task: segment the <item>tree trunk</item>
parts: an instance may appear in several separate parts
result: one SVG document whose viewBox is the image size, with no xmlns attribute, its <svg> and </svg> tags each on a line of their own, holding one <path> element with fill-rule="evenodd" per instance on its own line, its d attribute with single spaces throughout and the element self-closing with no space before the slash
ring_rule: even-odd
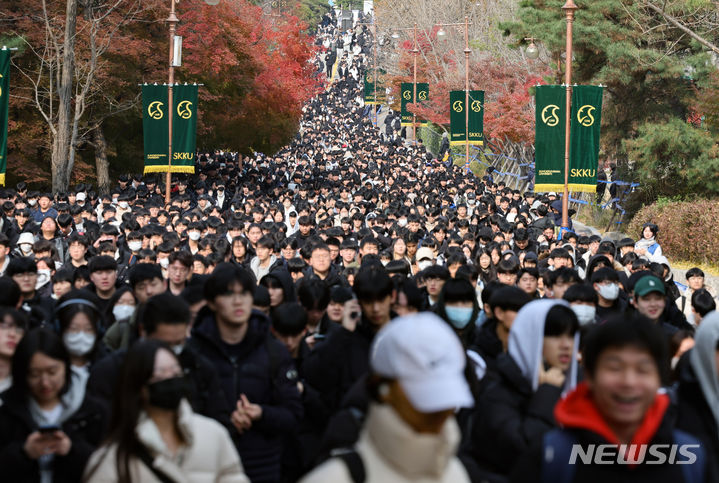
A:
<svg viewBox="0 0 719 483">
<path fill-rule="evenodd" d="M 96 174 L 97 176 L 98 192 L 101 194 L 106 194 L 110 191 L 111 185 L 109 174 L 109 164 L 106 151 L 107 146 L 102 125 L 99 125 L 93 132 L 93 137 L 95 149 Z"/>
<path fill-rule="evenodd" d="M 75 49 L 77 4 L 78 0 L 67 0 L 66 9 L 66 19 L 62 57 L 61 76 L 57 87 L 58 101 L 58 107 L 57 130 L 53 144 L 51 164 L 52 170 L 52 184 L 53 192 L 65 191 L 69 183 L 71 171 L 69 167 L 72 134 L 73 120 L 72 111 L 73 85 L 75 66 Z"/>
</svg>

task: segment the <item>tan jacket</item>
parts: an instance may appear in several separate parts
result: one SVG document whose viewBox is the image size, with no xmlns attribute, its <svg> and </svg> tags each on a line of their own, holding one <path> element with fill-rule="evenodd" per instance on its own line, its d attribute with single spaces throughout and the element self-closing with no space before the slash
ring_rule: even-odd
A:
<svg viewBox="0 0 719 483">
<path fill-rule="evenodd" d="M 390 405 L 371 404 L 365 425 L 356 447 L 364 465 L 367 483 L 401 483 L 405 482 L 424 483 L 461 483 L 470 481 L 465 469 L 457 458 L 456 453 L 460 439 L 460 432 L 454 418 L 450 418 L 439 435 L 418 434 L 402 420 Z M 301 483 L 352 483 L 352 478 L 344 462 L 337 458 L 332 458 L 318 467 L 302 479 Z"/>
<path fill-rule="evenodd" d="M 184 399 L 181 404 L 178 424 L 187 443 L 174 456 L 170 454 L 154 422 L 144 412 L 136 428 L 137 436 L 154 458 L 153 466 L 161 471 L 177 483 L 249 483 L 249 479 L 245 474 L 238 455 L 227 430 L 216 421 L 194 413 Z M 93 453 L 85 470 L 85 476 L 90 483 L 117 483 L 116 444 L 101 447 Z M 160 481 L 148 467 L 138 458 L 133 458 L 130 463 L 131 481 L 142 483 L 155 483 Z"/>
</svg>

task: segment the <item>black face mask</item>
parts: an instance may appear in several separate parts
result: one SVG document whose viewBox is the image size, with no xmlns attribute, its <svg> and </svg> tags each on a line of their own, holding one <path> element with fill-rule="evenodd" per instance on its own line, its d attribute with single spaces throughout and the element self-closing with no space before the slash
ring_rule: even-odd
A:
<svg viewBox="0 0 719 483">
<path fill-rule="evenodd" d="M 185 377 L 175 377 L 152 383 L 148 385 L 149 397 L 149 403 L 153 406 L 164 409 L 173 410 L 177 409 L 182 398 L 187 397 L 190 391 L 189 382 Z"/>
</svg>

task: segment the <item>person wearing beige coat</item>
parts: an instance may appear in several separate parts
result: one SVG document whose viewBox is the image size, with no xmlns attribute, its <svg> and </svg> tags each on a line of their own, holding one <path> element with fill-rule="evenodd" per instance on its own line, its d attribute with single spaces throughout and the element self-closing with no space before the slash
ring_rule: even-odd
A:
<svg viewBox="0 0 719 483">
<path fill-rule="evenodd" d="M 194 413 L 187 401 L 182 400 L 178 413 L 178 426 L 187 444 L 180 448 L 174 456 L 169 451 L 152 419 L 143 413 L 136 429 L 137 438 L 147 449 L 152 459 L 152 465 L 176 483 L 249 483 L 236 450 L 226 429 L 216 421 Z M 91 457 L 86 469 L 86 482 L 91 483 L 118 482 L 116 459 L 116 444 L 100 447 Z M 162 482 L 139 457 L 131 459 L 130 468 L 132 482 L 151 483 Z"/>
<path fill-rule="evenodd" d="M 474 400 L 464 375 L 466 359 L 460 340 L 448 324 L 434 314 L 425 312 L 397 318 L 383 327 L 375 337 L 370 353 L 371 374 L 368 379 L 368 390 L 371 401 L 360 437 L 354 448 L 337 453 L 302 479 L 300 483 L 351 483 L 363 473 L 366 483 L 461 483 L 470 481 L 469 475 L 456 455 L 461 437 L 454 415 L 456 408 L 473 406 Z"/>
</svg>

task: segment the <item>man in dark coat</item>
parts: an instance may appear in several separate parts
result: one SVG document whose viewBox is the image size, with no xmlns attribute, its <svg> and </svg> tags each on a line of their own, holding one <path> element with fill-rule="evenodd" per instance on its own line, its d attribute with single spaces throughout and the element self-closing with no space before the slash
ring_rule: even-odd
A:
<svg viewBox="0 0 719 483">
<path fill-rule="evenodd" d="M 198 315 L 199 321 L 193 330 L 190 345 L 212 363 L 219 376 L 231 412 L 228 416 L 233 426 L 231 433 L 247 474 L 253 482 L 274 482 L 280 480 L 283 436 L 295 430 L 303 415 L 303 407 L 297 385 L 297 372 L 286 348 L 269 334 L 270 321 L 265 315 L 251 309 L 255 285 L 251 272 L 224 262 L 216 268 L 205 284 L 204 293 L 208 305 Z"/>
</svg>

